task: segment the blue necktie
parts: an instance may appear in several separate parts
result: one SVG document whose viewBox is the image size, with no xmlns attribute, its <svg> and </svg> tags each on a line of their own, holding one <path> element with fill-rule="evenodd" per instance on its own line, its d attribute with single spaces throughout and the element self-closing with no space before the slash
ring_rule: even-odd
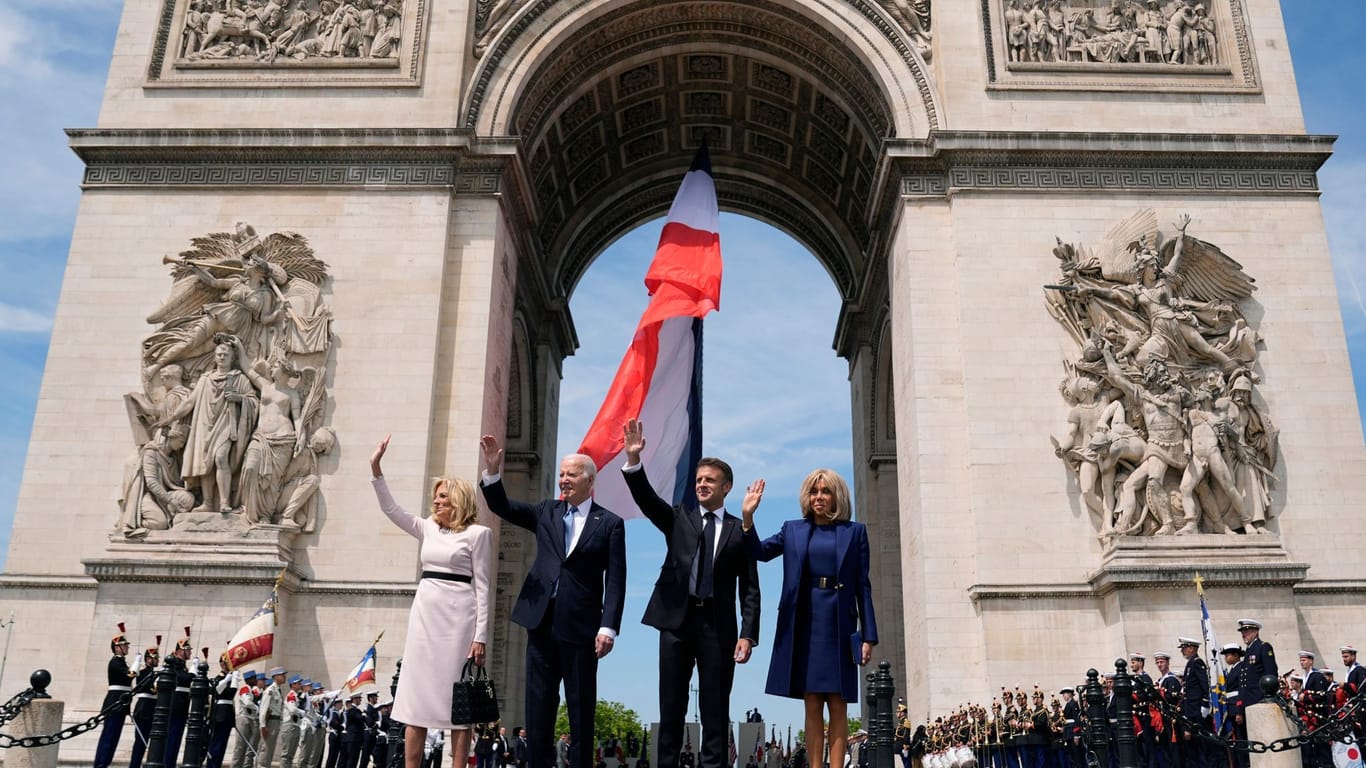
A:
<svg viewBox="0 0 1366 768">
<path fill-rule="evenodd" d="M 566 556 L 568 555 L 573 541 L 575 517 L 579 508 L 575 506 L 570 506 L 565 515 L 564 520 L 564 525 L 565 529 L 564 536 L 564 547 Z"/>
</svg>

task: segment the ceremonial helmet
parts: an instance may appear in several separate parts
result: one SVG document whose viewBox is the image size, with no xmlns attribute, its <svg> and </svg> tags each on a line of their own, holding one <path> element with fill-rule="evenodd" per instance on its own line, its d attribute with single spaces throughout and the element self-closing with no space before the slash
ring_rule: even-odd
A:
<svg viewBox="0 0 1366 768">
<path fill-rule="evenodd" d="M 191 639 L 191 626 L 184 626 L 185 637 L 176 642 L 175 651 L 186 650 L 193 652 L 193 650 Z"/>
<path fill-rule="evenodd" d="M 110 646 L 112 652 L 118 644 L 130 644 L 125 634 L 126 631 L 125 622 L 118 622 L 118 633 L 111 638 Z"/>
</svg>

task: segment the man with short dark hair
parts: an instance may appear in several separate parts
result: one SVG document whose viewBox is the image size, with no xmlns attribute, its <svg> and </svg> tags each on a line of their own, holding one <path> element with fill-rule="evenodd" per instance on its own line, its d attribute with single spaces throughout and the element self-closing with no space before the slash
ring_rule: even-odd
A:
<svg viewBox="0 0 1366 768">
<path fill-rule="evenodd" d="M 736 664 L 748 662 L 759 635 L 760 590 L 755 561 L 742 540 L 741 520 L 725 511 L 724 502 L 733 485 L 733 474 L 727 462 L 709 456 L 698 461 L 695 472 L 696 504 L 674 506 L 659 497 L 650 484 L 640 459 L 646 443 L 643 424 L 634 418 L 624 426 L 625 481 L 638 508 L 666 538 L 667 552 L 642 622 L 659 630 L 659 705 L 658 768 L 679 767 L 691 677 L 696 667 L 702 730 L 700 768 L 728 766 L 729 705 Z M 742 506 L 750 510 L 758 505 L 763 483 L 759 480 L 747 492 Z M 740 602 L 741 620 L 737 626 L 736 599 Z"/>
<path fill-rule="evenodd" d="M 125 719 L 129 714 L 133 676 L 129 669 L 126 659 L 130 644 L 126 636 L 124 624 L 119 623 L 119 631 L 110 641 L 111 658 L 107 666 L 107 689 L 101 708 L 105 716 L 94 759 L 94 768 L 107 768 L 111 764 L 120 739 Z"/>
</svg>

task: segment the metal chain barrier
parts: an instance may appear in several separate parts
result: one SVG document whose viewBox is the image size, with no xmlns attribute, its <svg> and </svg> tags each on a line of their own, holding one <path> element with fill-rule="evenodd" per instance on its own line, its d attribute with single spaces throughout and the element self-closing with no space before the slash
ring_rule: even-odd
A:
<svg viewBox="0 0 1366 768">
<path fill-rule="evenodd" d="M 0 732 L 0 749 L 45 747 L 73 738 L 99 727 L 110 713 L 120 711 L 128 706 L 134 694 L 151 690 L 153 680 L 150 678 L 142 684 L 123 694 L 107 707 L 87 720 L 65 728 L 53 734 L 17 738 Z M 0 725 L 12 720 L 34 699 L 49 697 L 30 688 L 18 694 L 5 704 L 0 706 Z"/>
<path fill-rule="evenodd" d="M 1326 745 L 1336 741 L 1355 743 L 1354 722 L 1366 706 L 1366 690 L 1359 692 L 1338 710 L 1322 725 L 1312 730 L 1306 728 L 1285 699 L 1278 695 L 1264 700 L 1278 704 L 1296 725 L 1299 733 L 1267 743 L 1262 742 L 1234 740 L 1214 733 L 1207 728 L 1203 722 L 1192 720 L 1181 713 L 1178 707 L 1158 696 L 1152 685 L 1141 683 L 1149 697 L 1150 704 L 1157 707 L 1169 722 L 1179 722 L 1187 732 L 1206 742 L 1228 749 L 1246 753 L 1257 753 L 1280 752 L 1316 745 Z"/>
</svg>

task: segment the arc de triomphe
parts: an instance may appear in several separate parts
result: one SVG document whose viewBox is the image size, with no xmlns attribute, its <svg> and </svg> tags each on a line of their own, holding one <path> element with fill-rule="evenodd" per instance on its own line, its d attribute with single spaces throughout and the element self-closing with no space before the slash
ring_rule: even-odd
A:
<svg viewBox="0 0 1366 768">
<path fill-rule="evenodd" d="M 323 659 L 340 680 L 377 625 L 401 634 L 416 568 L 410 541 L 375 513 L 364 475 L 348 471 L 374 435 L 395 432 L 390 482 L 409 508 L 421 508 L 426 478 L 442 469 L 473 478 L 480 433 L 506 437 L 509 485 L 528 496 L 552 492 L 560 363 L 577 345 L 566 300 L 593 259 L 614 238 L 665 210 L 696 145 L 709 139 L 721 205 L 788 231 L 821 261 L 844 300 L 833 345 L 850 367 L 858 514 L 873 530 L 883 644 L 917 717 L 1025 680 L 1066 677 L 1097 656 L 1162 647 L 1195 630 L 1191 578 L 1203 574 L 1221 623 L 1255 610 L 1277 647 L 1330 650 L 1354 638 L 1349 602 L 1365 587 L 1349 549 L 1322 547 L 1317 537 L 1363 518 L 1366 464 L 1315 178 L 1332 140 L 1305 134 L 1277 0 L 1160 1 L 870 0 L 487 0 L 447 3 L 426 0 L 132 0 L 126 4 L 98 125 L 69 132 L 87 170 L 1 591 L 24 625 L 49 628 L 10 649 L 17 669 L 51 663 L 51 647 L 89 649 L 62 676 L 85 681 L 68 717 L 98 708 L 108 629 L 123 619 L 138 639 L 193 624 L 198 644 L 221 644 L 251 614 L 284 566 L 278 658 L 287 664 Z M 522 634 L 505 622 L 529 555 L 521 535 L 500 531 L 494 607 L 499 686 L 517 712 Z M 225 376 L 252 383 L 227 423 L 241 440 L 206 466 L 195 391 Z M 237 334 L 254 373 L 215 372 L 215 334 Z M 1088 637 L 1086 648 L 1042 638 Z M 265 435 L 275 411 L 290 423 Z"/>
</svg>

